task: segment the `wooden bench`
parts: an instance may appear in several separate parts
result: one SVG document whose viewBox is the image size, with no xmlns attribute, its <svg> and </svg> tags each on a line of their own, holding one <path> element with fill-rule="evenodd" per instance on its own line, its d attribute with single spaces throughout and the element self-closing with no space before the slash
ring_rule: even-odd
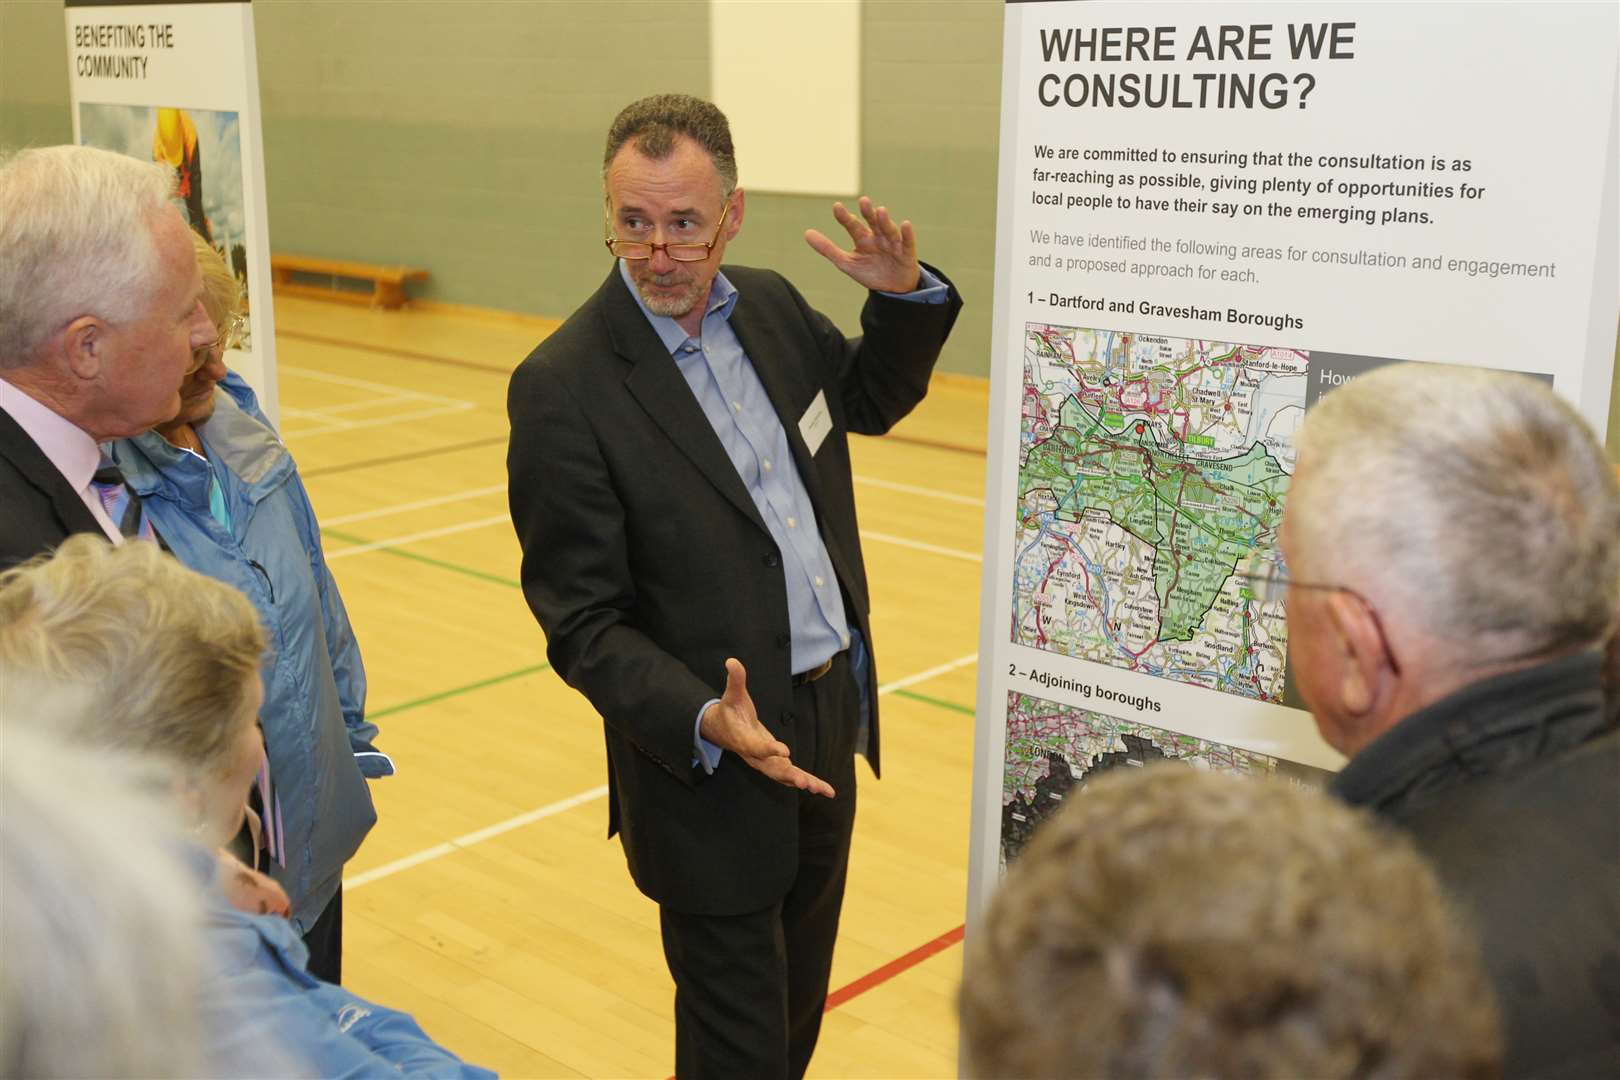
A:
<svg viewBox="0 0 1620 1080">
<path fill-rule="evenodd" d="M 272 279 L 276 289 L 287 294 L 338 300 L 395 310 L 409 302 L 404 282 L 425 279 L 429 276 L 426 270 L 401 266 L 384 266 L 359 262 L 280 253 L 271 255 Z M 372 293 L 337 287 L 338 278 L 373 281 Z M 322 276 L 331 279 L 327 286 L 293 281 L 295 274 Z"/>
</svg>

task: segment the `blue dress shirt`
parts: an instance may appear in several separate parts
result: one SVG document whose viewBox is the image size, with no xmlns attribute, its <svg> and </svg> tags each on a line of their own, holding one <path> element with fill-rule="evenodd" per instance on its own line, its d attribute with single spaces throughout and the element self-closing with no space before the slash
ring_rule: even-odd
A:
<svg viewBox="0 0 1620 1080">
<path fill-rule="evenodd" d="M 793 673 L 810 671 L 850 646 L 851 629 L 837 578 L 819 531 L 814 508 L 791 453 L 786 430 L 729 321 L 739 294 L 722 272 L 715 275 L 698 335 L 690 337 L 672 317 L 656 315 L 647 309 L 622 259 L 619 267 L 622 280 L 674 360 L 731 461 L 781 553 L 787 593 L 791 638 L 790 662 Z M 694 761 L 712 773 L 723 751 L 697 734 L 702 717 L 715 698 L 700 707 L 694 726 Z M 925 268 L 919 289 L 909 294 L 886 294 L 917 302 L 944 303 L 949 289 Z"/>
</svg>

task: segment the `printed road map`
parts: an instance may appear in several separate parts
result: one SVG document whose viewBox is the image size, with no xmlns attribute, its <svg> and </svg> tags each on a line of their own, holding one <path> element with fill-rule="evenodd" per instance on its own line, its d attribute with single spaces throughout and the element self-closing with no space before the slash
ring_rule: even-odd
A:
<svg viewBox="0 0 1620 1080">
<path fill-rule="evenodd" d="M 1309 355 L 1299 350 L 1034 323 L 1026 325 L 1011 638 L 1015 643 L 1269 702 L 1283 699 L 1287 631 L 1281 602 L 1259 604 L 1233 571 L 1252 554 L 1274 560 L 1277 531 L 1294 463 L 1293 435 L 1304 414 Z"/>
<path fill-rule="evenodd" d="M 1193 767 L 1323 785 L 1331 774 L 1312 767 L 1031 696 L 1015 693 L 1009 695 L 1002 804 L 1001 849 L 1003 866 L 1019 853 L 1039 823 L 1062 806 L 1063 797 L 1080 789 L 1086 781 L 1111 768 L 1141 767 L 1160 761 L 1174 761 Z"/>
</svg>

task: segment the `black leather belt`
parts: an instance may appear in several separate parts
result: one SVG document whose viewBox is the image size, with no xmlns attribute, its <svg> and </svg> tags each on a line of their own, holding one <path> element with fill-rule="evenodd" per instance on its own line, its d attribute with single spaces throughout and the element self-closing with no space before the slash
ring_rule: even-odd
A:
<svg viewBox="0 0 1620 1080">
<path fill-rule="evenodd" d="M 792 685 L 796 687 L 805 685 L 815 682 L 824 676 L 831 670 L 834 661 L 839 654 L 835 654 L 816 667 L 792 676 Z"/>
</svg>

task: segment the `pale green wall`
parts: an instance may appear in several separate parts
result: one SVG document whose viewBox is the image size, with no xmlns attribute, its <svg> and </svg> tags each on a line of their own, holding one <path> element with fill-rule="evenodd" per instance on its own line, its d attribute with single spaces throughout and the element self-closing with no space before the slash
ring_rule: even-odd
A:
<svg viewBox="0 0 1620 1080">
<path fill-rule="evenodd" d="M 637 97 L 659 91 L 708 92 L 708 4 L 703 0 L 556 0 L 526 3 L 437 0 L 383 4 L 361 0 L 257 0 L 253 5 L 258 45 L 271 243 L 276 250 L 427 266 L 433 275 L 423 294 L 433 298 L 552 315 L 566 314 L 586 296 L 610 266 L 601 245 L 599 160 L 606 127 L 620 107 Z M 864 170 L 868 192 L 917 224 L 922 254 L 956 279 L 969 303 L 941 365 L 954 372 L 987 373 L 997 147 L 1001 10 L 1000 0 L 868 0 L 864 6 Z M 0 0 L 0 145 L 67 141 L 71 136 L 63 12 L 57 0 Z M 829 199 L 752 193 L 746 226 L 730 258 L 780 268 L 820 308 L 854 331 L 862 294 L 802 243 L 805 227 L 833 228 Z M 746 184 L 746 146 L 738 151 Z"/>
<path fill-rule="evenodd" d="M 707 78 L 707 4 L 700 0 L 664 3 L 569 2 L 526 4 L 472 2 L 291 4 L 260 1 L 255 6 L 273 246 L 278 250 L 425 266 L 432 274 L 425 296 L 549 315 L 566 314 L 607 270 L 611 258 L 601 248 L 600 142 L 609 120 L 626 101 L 661 89 L 700 90 Z M 608 76 L 606 53 L 658 41 L 661 54 L 681 59 L 631 64 L 629 76 Z"/>
<path fill-rule="evenodd" d="M 636 96 L 666 90 L 707 92 L 709 7 L 705 0 L 538 0 L 520 3 L 477 0 L 259 0 L 255 3 L 272 245 L 278 250 L 424 265 L 433 273 L 426 296 L 555 316 L 571 311 L 608 269 L 600 244 L 599 154 L 604 130 L 618 108 Z M 922 253 L 955 278 L 968 303 L 941 365 L 948 371 L 987 374 L 993 276 L 1002 2 L 998 0 L 866 0 L 863 6 L 863 168 L 866 190 L 917 224 Z M 70 140 L 65 29 L 60 0 L 0 0 L 0 147 Z M 822 309 L 853 331 L 862 295 L 801 242 L 806 226 L 833 230 L 827 199 L 752 193 L 745 230 L 730 251 L 732 259 L 780 268 Z M 1610 422 L 1610 455 L 1620 462 L 1620 383 L 1617 377 Z M 747 146 L 738 151 L 746 183 Z"/>
<path fill-rule="evenodd" d="M 68 67 L 64 9 L 60 0 L 0 0 L 0 148 L 71 142 L 72 131 L 68 100 Z"/>
</svg>

